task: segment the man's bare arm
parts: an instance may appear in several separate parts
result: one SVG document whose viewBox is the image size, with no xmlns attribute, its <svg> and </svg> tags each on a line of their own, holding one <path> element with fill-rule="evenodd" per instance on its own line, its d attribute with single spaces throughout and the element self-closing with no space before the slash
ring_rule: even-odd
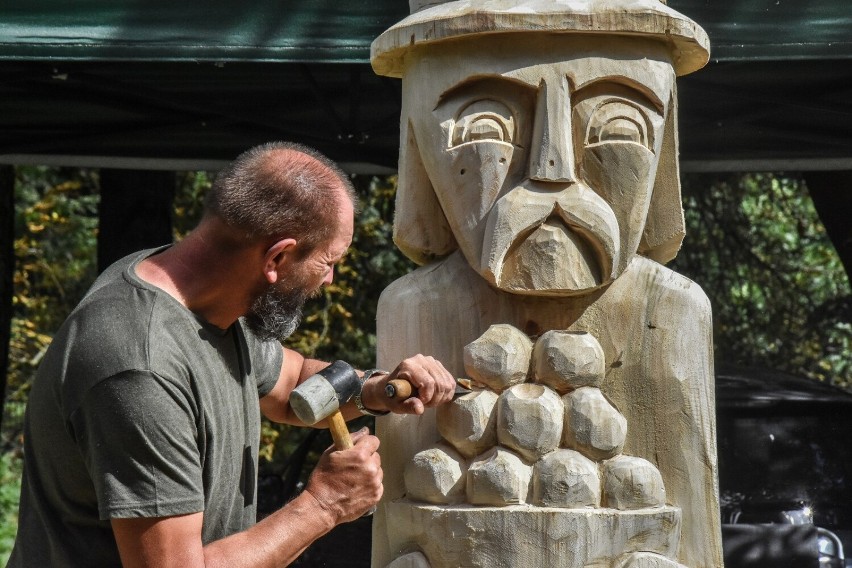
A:
<svg viewBox="0 0 852 568">
<path fill-rule="evenodd" d="M 403 361 L 391 372 L 386 375 L 377 375 L 364 384 L 362 396 L 362 400 L 366 407 L 375 411 L 390 411 L 402 414 L 422 414 L 426 407 L 433 407 L 451 401 L 455 388 L 455 379 L 435 358 L 421 355 L 416 355 Z M 272 391 L 260 401 L 261 409 L 264 415 L 272 421 L 297 425 L 303 425 L 295 415 L 289 405 L 289 396 L 294 387 L 329 364 L 325 362 L 306 358 L 296 352 L 284 347 L 284 359 L 278 381 Z M 384 394 L 386 382 L 396 378 L 403 378 L 410 381 L 416 390 L 416 396 L 404 401 L 391 401 Z M 341 409 L 345 419 L 349 420 L 361 416 L 358 410 L 351 401 Z M 317 427 L 326 427 L 325 421 L 317 423 Z"/>
<path fill-rule="evenodd" d="M 378 439 L 363 432 L 353 434 L 355 448 L 343 451 L 327 450 L 321 458 L 304 491 L 290 503 L 249 529 L 203 546 L 201 538 L 203 513 L 161 518 L 113 519 L 112 525 L 124 568 L 206 568 L 279 567 L 290 563 L 311 543 L 340 523 L 356 519 L 377 502 L 382 494 L 382 474 L 378 452 Z"/>
</svg>

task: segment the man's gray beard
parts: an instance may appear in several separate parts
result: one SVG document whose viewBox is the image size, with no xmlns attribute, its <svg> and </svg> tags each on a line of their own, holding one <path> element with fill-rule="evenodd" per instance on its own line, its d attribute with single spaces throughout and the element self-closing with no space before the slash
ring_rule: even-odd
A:
<svg viewBox="0 0 852 568">
<path fill-rule="evenodd" d="M 255 300 L 245 317 L 246 325 L 263 341 L 277 340 L 282 342 L 296 330 L 301 321 L 303 313 L 303 306 L 309 295 L 304 289 L 299 288 L 283 291 L 274 286 L 270 286 L 267 291 Z"/>
</svg>

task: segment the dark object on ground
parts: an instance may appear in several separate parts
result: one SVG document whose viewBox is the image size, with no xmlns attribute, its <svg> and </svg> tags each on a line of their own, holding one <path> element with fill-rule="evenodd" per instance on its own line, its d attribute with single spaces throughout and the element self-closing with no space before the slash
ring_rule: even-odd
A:
<svg viewBox="0 0 852 568">
<path fill-rule="evenodd" d="M 372 517 L 366 516 L 349 523 L 340 525 L 308 547 L 290 566 L 294 568 L 370 568 L 371 555 Z M 288 488 L 284 477 L 273 475 L 264 475 L 259 478 L 258 491 L 258 518 L 262 518 L 274 512 L 290 500 L 292 488 Z"/>
<path fill-rule="evenodd" d="M 324 536 L 313 543 L 290 567 L 296 568 L 370 568 L 371 560 L 372 516 L 365 516 L 348 523 L 340 525 Z"/>
<path fill-rule="evenodd" d="M 852 432 L 852 393 L 804 378 L 768 370 L 722 369 L 717 372 L 717 420 L 720 494 L 726 567 L 783 566 L 789 568 L 816 566 L 837 568 L 852 567 L 852 558 L 844 560 L 844 550 L 852 551 Z M 803 533 L 783 526 L 813 527 L 817 534 L 813 543 L 801 539 Z M 819 564 L 806 559 L 800 552 L 806 545 L 818 554 Z M 761 560 L 755 555 L 760 551 L 766 556 Z"/>
<path fill-rule="evenodd" d="M 726 568 L 771 568 L 788 567 L 803 568 L 807 567 L 815 568 L 819 566 L 817 543 L 817 528 L 813 525 L 765 524 L 727 524 L 722 526 L 724 559 Z"/>
</svg>

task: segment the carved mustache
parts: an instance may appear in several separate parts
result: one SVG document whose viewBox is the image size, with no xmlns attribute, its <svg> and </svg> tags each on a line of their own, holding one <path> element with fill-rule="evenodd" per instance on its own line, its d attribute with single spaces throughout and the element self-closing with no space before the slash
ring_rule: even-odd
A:
<svg viewBox="0 0 852 568">
<path fill-rule="evenodd" d="M 581 235 L 599 251 L 602 276 L 606 281 L 612 273 L 620 254 L 619 226 L 617 218 L 609 205 L 595 192 L 583 184 L 577 184 L 560 191 L 535 189 L 521 186 L 512 190 L 497 201 L 489 216 L 485 234 L 490 236 L 491 246 L 483 249 L 482 266 L 498 277 L 506 255 L 512 246 L 523 241 L 537 228 L 556 215 L 571 230 Z"/>
</svg>

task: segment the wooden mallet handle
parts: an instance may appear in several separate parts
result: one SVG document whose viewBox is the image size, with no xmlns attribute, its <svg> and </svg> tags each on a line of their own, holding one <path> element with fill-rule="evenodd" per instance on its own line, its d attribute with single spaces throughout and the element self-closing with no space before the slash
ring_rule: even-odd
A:
<svg viewBox="0 0 852 568">
<path fill-rule="evenodd" d="M 352 448 L 354 444 L 353 444 L 349 430 L 340 410 L 337 410 L 328 417 L 330 432 L 336 449 L 343 450 Z"/>
<path fill-rule="evenodd" d="M 329 427 L 336 450 L 344 450 L 352 448 L 354 445 L 352 441 L 351 436 L 345 421 L 339 409 L 333 413 L 328 417 Z M 361 516 L 366 517 L 373 515 L 376 510 L 375 505 Z"/>
</svg>

